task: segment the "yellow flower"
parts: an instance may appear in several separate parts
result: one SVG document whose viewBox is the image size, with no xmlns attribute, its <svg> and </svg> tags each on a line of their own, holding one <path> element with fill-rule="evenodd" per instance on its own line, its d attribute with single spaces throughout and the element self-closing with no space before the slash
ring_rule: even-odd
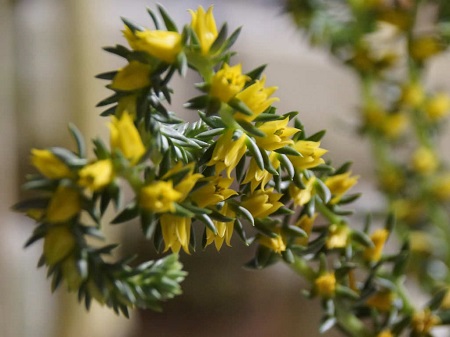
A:
<svg viewBox="0 0 450 337">
<path fill-rule="evenodd" d="M 390 330 L 383 330 L 375 337 L 394 337 L 394 336 L 391 332 Z"/>
<path fill-rule="evenodd" d="M 80 212 L 81 208 L 81 199 L 79 193 L 76 189 L 69 187 L 60 185 L 56 190 L 51 199 L 47 209 L 46 217 L 48 222 L 53 223 L 59 223 L 67 221 L 73 217 Z"/>
<path fill-rule="evenodd" d="M 206 245 L 210 245 L 213 241 L 218 252 L 222 247 L 224 240 L 228 247 L 232 245 L 230 243 L 233 232 L 234 226 L 234 221 L 224 222 L 213 220 L 214 223 L 217 230 L 217 236 L 208 227 L 206 230 Z M 223 215 L 231 218 L 235 218 L 235 213 L 228 207 L 228 203 L 225 203 L 220 212 Z"/>
<path fill-rule="evenodd" d="M 346 247 L 350 233 L 350 232 L 349 228 L 345 225 L 338 225 L 334 224 L 329 227 L 329 231 L 327 240 L 326 241 L 326 245 L 327 249 L 342 248 Z"/>
<path fill-rule="evenodd" d="M 273 192 L 273 187 L 265 191 L 259 189 L 243 199 L 241 205 L 249 211 L 256 218 L 264 218 L 277 211 L 283 204 L 277 200 L 281 199 L 282 194 Z"/>
<path fill-rule="evenodd" d="M 364 106 L 362 110 L 364 119 L 366 125 L 376 129 L 379 129 L 385 119 L 386 112 L 385 111 L 380 105 L 379 103 L 372 101 L 370 101 Z"/>
<path fill-rule="evenodd" d="M 365 304 L 381 312 L 388 312 L 392 309 L 392 305 L 395 298 L 395 294 L 388 290 L 385 290 L 378 292 L 368 298 Z"/>
<path fill-rule="evenodd" d="M 447 174 L 442 174 L 437 176 L 436 179 L 431 188 L 431 190 L 434 196 L 439 200 L 449 200 L 450 198 L 450 173 L 445 173 Z"/>
<path fill-rule="evenodd" d="M 428 308 L 427 308 L 422 311 L 415 312 L 412 319 L 411 323 L 413 330 L 421 335 L 425 335 L 428 334 L 433 327 L 440 323 L 440 318 L 432 313 Z"/>
<path fill-rule="evenodd" d="M 431 237 L 431 235 L 430 234 L 420 230 L 411 230 L 408 237 L 409 241 L 410 247 L 411 252 L 415 253 L 426 254 L 430 254 L 433 249 L 434 243 L 435 239 Z"/>
<path fill-rule="evenodd" d="M 302 206 L 309 202 L 314 194 L 314 184 L 316 180 L 316 176 L 312 176 L 311 178 L 305 181 L 305 178 L 302 178 L 303 182 L 305 186 L 305 189 L 301 189 L 296 186 L 297 185 L 291 184 L 289 187 L 289 193 L 293 201 L 296 206 Z"/>
<path fill-rule="evenodd" d="M 131 61 L 128 65 L 118 71 L 118 72 L 113 79 L 111 86 L 112 89 L 124 91 L 131 91 L 140 89 L 146 87 L 150 85 L 150 78 L 151 68 L 149 65 L 141 63 L 137 61 Z"/>
<path fill-rule="evenodd" d="M 165 243 L 165 251 L 171 249 L 173 253 L 178 253 L 182 247 L 186 253 L 190 254 L 189 253 L 190 230 L 191 226 L 191 219 L 186 217 L 181 217 L 170 214 L 163 214 L 160 219 L 161 226 L 163 238 Z"/>
<path fill-rule="evenodd" d="M 371 235 L 371 239 L 374 245 L 373 249 L 369 247 L 365 249 L 364 254 L 364 259 L 371 262 L 378 262 L 381 258 L 384 246 L 385 243 L 389 235 L 389 233 L 386 229 L 382 228 L 384 229 L 379 229 L 375 230 L 373 234 Z"/>
<path fill-rule="evenodd" d="M 425 213 L 423 202 L 419 202 L 414 200 L 398 199 L 393 202 L 391 206 L 392 210 L 395 214 L 397 219 L 407 222 L 409 224 L 415 224 L 421 221 Z"/>
<path fill-rule="evenodd" d="M 313 168 L 319 165 L 324 163 L 324 161 L 321 157 L 327 152 L 327 150 L 320 148 L 320 142 L 308 141 L 304 140 L 296 141 L 292 147 L 299 152 L 303 156 L 288 156 L 293 165 L 296 170 L 301 170 Z"/>
<path fill-rule="evenodd" d="M 412 82 L 403 86 L 400 99 L 400 102 L 404 104 L 412 107 L 416 107 L 420 106 L 423 102 L 425 98 L 425 93 L 423 88 L 421 84 L 416 82 Z"/>
<path fill-rule="evenodd" d="M 429 148 L 423 147 L 419 147 L 413 154 L 411 160 L 412 166 L 415 171 L 421 174 L 426 175 L 431 173 L 435 171 L 439 164 L 438 158 L 434 152 Z"/>
<path fill-rule="evenodd" d="M 265 170 L 261 170 L 258 166 L 254 158 L 252 158 L 249 165 L 246 176 L 242 182 L 242 184 L 251 183 L 251 193 L 260 185 L 261 190 L 265 190 L 266 184 L 272 179 L 273 175 Z M 278 169 L 280 165 L 280 161 L 278 159 L 278 153 L 272 152 L 269 156 L 270 163 L 274 169 Z"/>
<path fill-rule="evenodd" d="M 162 179 L 169 179 L 170 177 L 187 168 L 189 169 L 188 173 L 183 177 L 183 179 L 174 186 L 175 190 L 180 193 L 180 197 L 178 201 L 184 201 L 188 195 L 199 179 L 203 177 L 203 175 L 198 173 L 193 174 L 194 166 L 194 162 L 187 165 L 183 165 L 183 163 L 179 162 L 163 176 Z"/>
<path fill-rule="evenodd" d="M 266 77 L 265 79 L 265 75 L 261 80 L 256 80 L 255 83 L 249 86 L 235 96 L 244 103 L 253 113 L 251 116 L 237 112 L 232 116 L 237 120 L 244 120 L 250 122 L 272 105 L 274 102 L 280 100 L 275 97 L 269 97 L 278 89 L 275 86 L 267 88 L 264 88 Z"/>
<path fill-rule="evenodd" d="M 275 238 L 270 237 L 261 235 L 258 239 L 259 244 L 266 247 L 279 254 L 284 251 L 286 250 L 286 244 L 279 228 L 278 228 L 273 231 L 278 234 Z"/>
<path fill-rule="evenodd" d="M 392 166 L 385 165 L 381 170 L 379 174 L 381 188 L 389 193 L 395 193 L 399 191 L 404 186 L 405 182 L 405 177 L 403 173 L 399 168 Z"/>
<path fill-rule="evenodd" d="M 247 76 L 242 74 L 242 68 L 241 64 L 236 65 L 231 67 L 225 63 L 222 68 L 218 72 L 214 74 L 211 80 L 211 85 L 210 94 L 211 96 L 219 98 L 221 101 L 226 103 L 238 93 L 242 90 L 246 82 L 251 79 Z"/>
<path fill-rule="evenodd" d="M 156 181 L 142 188 L 140 192 L 140 206 L 146 209 L 156 213 L 173 212 L 175 211 L 175 202 L 177 202 L 181 199 L 183 195 L 178 191 L 174 189 L 172 181 Z"/>
<path fill-rule="evenodd" d="M 111 159 L 106 159 L 104 160 L 100 160 L 91 164 L 86 166 L 79 171 L 79 179 L 78 184 L 81 186 L 86 187 L 94 191 L 97 191 L 110 184 L 114 177 L 113 165 Z"/>
<path fill-rule="evenodd" d="M 408 119 L 406 114 L 400 112 L 385 116 L 382 126 L 382 130 L 384 134 L 389 138 L 394 139 L 398 137 L 406 130 L 408 123 Z"/>
<path fill-rule="evenodd" d="M 214 17 L 212 12 L 213 6 L 209 7 L 206 14 L 202 6 L 199 6 L 197 11 L 189 10 L 192 17 L 191 26 L 193 30 L 198 38 L 200 43 L 201 51 L 202 55 L 207 55 L 213 43 L 217 39 L 218 33 Z"/>
<path fill-rule="evenodd" d="M 127 112 L 123 112 L 122 116 L 118 119 L 114 116 L 112 117 L 112 121 L 109 125 L 110 133 L 110 141 L 112 149 L 119 149 L 122 153 L 131 163 L 135 164 L 143 155 L 146 151 L 138 131 L 133 122 L 132 118 Z"/>
<path fill-rule="evenodd" d="M 121 97 L 118 101 L 118 104 L 115 111 L 116 112 L 116 116 L 121 117 L 123 113 L 128 113 L 133 119 L 136 115 L 137 95 L 129 95 Z"/>
<path fill-rule="evenodd" d="M 424 36 L 416 38 L 412 42 L 410 48 L 410 53 L 413 58 L 419 61 L 424 61 L 429 58 L 437 54 L 443 50 L 442 45 L 439 40 L 435 37 L 431 36 Z"/>
<path fill-rule="evenodd" d="M 66 178 L 71 176 L 71 172 L 68 166 L 64 163 L 56 156 L 48 150 L 32 149 L 31 152 L 32 154 L 31 161 L 34 167 L 36 167 L 41 174 L 50 179 L 57 179 Z"/>
<path fill-rule="evenodd" d="M 339 202 L 339 201 L 346 192 L 357 183 L 358 177 L 350 177 L 352 171 L 349 171 L 344 173 L 328 177 L 325 181 L 325 184 L 329 189 L 333 196 L 331 200 L 331 204 L 335 204 Z"/>
<path fill-rule="evenodd" d="M 336 279 L 334 273 L 329 272 L 331 273 L 326 273 L 316 278 L 314 283 L 315 285 L 315 289 L 318 295 L 325 298 L 329 298 L 334 296 L 336 288 Z"/>
<path fill-rule="evenodd" d="M 437 93 L 436 95 L 428 100 L 425 105 L 425 112 L 431 120 L 437 120 L 442 118 L 446 116 L 450 113 L 450 98 L 447 94 L 443 93 Z"/>
<path fill-rule="evenodd" d="M 218 176 L 211 177 L 207 177 L 202 180 L 206 182 L 206 184 L 200 187 L 191 193 L 190 194 L 190 198 L 200 207 L 205 207 L 214 205 L 227 199 L 233 195 L 237 195 L 237 192 L 229 188 L 232 183 L 234 179 L 230 178 L 225 178 Z"/>
<path fill-rule="evenodd" d="M 303 237 L 297 238 L 295 242 L 298 244 L 303 245 L 307 245 L 316 217 L 317 219 L 318 213 L 316 213 L 311 217 L 310 217 L 306 214 L 302 215 L 299 220 L 294 225 L 304 230 L 308 236 L 309 237 Z"/>
<path fill-rule="evenodd" d="M 218 174 L 226 168 L 228 178 L 232 177 L 231 176 L 231 172 L 237 165 L 245 153 L 247 148 L 245 143 L 246 141 L 246 137 L 243 133 L 238 139 L 234 140 L 232 139 L 233 135 L 233 130 L 228 130 L 220 136 L 217 142 L 213 152 L 211 160 L 206 164 L 209 166 L 215 165 L 216 170 L 216 174 Z"/>
<path fill-rule="evenodd" d="M 71 253 L 75 246 L 75 238 L 69 227 L 65 225 L 51 226 L 44 237 L 44 246 L 43 251 L 46 262 L 49 266 L 53 266 L 59 262 L 63 260 Z"/>
<path fill-rule="evenodd" d="M 177 32 L 157 30 L 148 30 L 132 32 L 129 27 L 125 27 L 124 35 L 132 49 L 136 51 L 143 51 L 167 63 L 172 63 L 175 61 L 176 57 L 182 48 L 181 39 L 181 35 Z"/>
<path fill-rule="evenodd" d="M 256 142 L 259 147 L 268 151 L 276 150 L 294 143 L 291 137 L 300 130 L 299 129 L 287 126 L 290 118 L 286 118 L 282 120 L 266 122 L 257 128 L 266 135 L 263 137 L 255 137 Z"/>
</svg>

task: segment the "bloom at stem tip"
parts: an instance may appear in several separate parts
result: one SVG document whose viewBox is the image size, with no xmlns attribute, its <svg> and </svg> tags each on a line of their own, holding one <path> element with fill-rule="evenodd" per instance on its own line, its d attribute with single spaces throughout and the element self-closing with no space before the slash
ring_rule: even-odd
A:
<svg viewBox="0 0 450 337">
<path fill-rule="evenodd" d="M 263 235 L 259 235 L 258 240 L 259 244 L 266 247 L 279 254 L 286 250 L 286 244 L 280 228 L 276 228 L 274 232 L 278 235 L 274 238 Z"/>
<path fill-rule="evenodd" d="M 136 164 L 146 151 L 144 144 L 130 114 L 126 111 L 124 111 L 119 119 L 113 115 L 110 125 L 109 123 L 111 148 L 120 150 L 123 155 L 133 164 Z"/>
<path fill-rule="evenodd" d="M 206 246 L 214 242 L 217 252 L 221 249 L 224 241 L 227 246 L 231 246 L 231 238 L 233 234 L 234 224 L 234 220 L 227 222 L 213 220 L 215 226 L 217 230 L 217 234 L 216 234 L 208 228 L 206 228 Z M 235 211 L 234 213 L 225 201 L 224 205 L 220 211 L 220 214 L 231 218 L 235 218 Z"/>
<path fill-rule="evenodd" d="M 155 30 L 150 30 L 136 31 L 133 33 L 127 25 L 123 33 L 131 48 L 136 51 L 143 51 L 167 63 L 173 63 L 176 59 L 178 53 L 182 50 L 181 37 L 179 33 L 171 31 Z"/>
<path fill-rule="evenodd" d="M 31 161 L 33 165 L 41 174 L 50 179 L 58 179 L 70 177 L 71 173 L 70 168 L 55 155 L 51 151 L 47 150 L 35 149 L 31 149 Z"/>
<path fill-rule="evenodd" d="M 264 75 L 261 80 L 257 80 L 251 85 L 246 88 L 234 96 L 243 102 L 253 113 L 251 116 L 238 112 L 233 115 L 234 119 L 239 120 L 244 120 L 248 122 L 252 121 L 259 115 L 272 105 L 272 104 L 280 99 L 274 97 L 270 97 L 278 88 L 274 86 L 266 88 L 264 87 L 266 78 Z"/>
<path fill-rule="evenodd" d="M 100 160 L 86 166 L 79 171 L 79 176 L 78 185 L 89 188 L 93 191 L 97 191 L 103 188 L 111 183 L 114 177 L 114 170 L 113 165 L 111 159 L 103 159 L 105 160 Z"/>
<path fill-rule="evenodd" d="M 211 80 L 211 84 L 210 93 L 211 96 L 219 98 L 222 102 L 226 103 L 242 90 L 246 82 L 251 79 L 247 76 L 242 74 L 242 68 L 241 63 L 231 67 L 225 63 L 222 68 L 214 74 Z"/>
<path fill-rule="evenodd" d="M 216 39 L 218 35 L 215 19 L 212 12 L 213 8 L 211 5 L 206 12 L 202 6 L 197 7 L 197 11 L 189 10 L 192 18 L 191 23 L 191 27 L 195 33 L 199 41 L 202 55 L 206 55 L 208 54 L 213 43 Z"/>
<path fill-rule="evenodd" d="M 130 61 L 130 63 L 123 68 L 119 69 L 112 81 L 110 88 L 115 90 L 124 91 L 132 91 L 144 88 L 150 85 L 150 79 L 151 69 L 150 65 L 146 64 L 136 61 Z"/>
<path fill-rule="evenodd" d="M 140 198 L 139 200 L 140 206 L 155 213 L 174 212 L 175 210 L 175 202 L 178 202 L 182 197 L 182 193 L 174 189 L 172 181 L 155 181 L 150 184 L 143 187 L 140 192 Z"/>
<path fill-rule="evenodd" d="M 46 213 L 46 218 L 48 222 L 53 223 L 61 223 L 65 222 L 69 220 L 81 211 L 81 197 L 78 190 L 74 188 L 62 185 L 60 185 L 56 190 L 50 200 Z"/>
<path fill-rule="evenodd" d="M 330 272 L 328 272 L 321 275 L 315 279 L 314 286 L 315 284 L 315 289 L 318 295 L 325 298 L 329 298 L 334 296 L 336 287 L 336 279 L 334 273 Z"/>
<path fill-rule="evenodd" d="M 231 173 L 238 164 L 241 159 L 244 155 L 247 149 L 246 142 L 246 134 L 241 134 L 238 139 L 233 139 L 234 131 L 230 129 L 224 132 L 218 139 L 215 147 L 213 152 L 211 160 L 207 163 L 208 167 L 214 165 L 216 169 L 216 175 L 226 169 L 227 177 L 231 179 Z"/>
<path fill-rule="evenodd" d="M 166 213 L 161 216 L 160 221 L 162 233 L 165 245 L 164 251 L 171 249 L 173 253 L 178 253 L 182 247 L 187 254 L 190 254 L 189 250 L 189 246 L 191 226 L 191 219 L 186 217 L 182 217 Z"/>
</svg>

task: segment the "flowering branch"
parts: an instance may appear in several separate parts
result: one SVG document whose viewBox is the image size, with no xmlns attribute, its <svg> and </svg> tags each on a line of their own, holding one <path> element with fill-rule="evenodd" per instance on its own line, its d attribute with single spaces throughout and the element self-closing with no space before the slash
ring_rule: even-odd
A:
<svg viewBox="0 0 450 337">
<path fill-rule="evenodd" d="M 101 114 L 109 119 L 110 142 L 108 147 L 100 138 L 93 141 L 94 158 L 88 158 L 82 136 L 76 128 L 70 127 L 78 148 L 74 151 L 61 148 L 33 149 L 31 159 L 38 173 L 29 177 L 25 187 L 36 192 L 36 197 L 18 203 L 15 208 L 36 220 L 37 225 L 27 245 L 43 238 L 44 250 L 39 266 L 46 265 L 53 278 L 53 289 L 63 282 L 88 305 L 95 300 L 127 315 L 129 307 L 159 309 L 159 302 L 180 294 L 179 284 L 185 276 L 178 261 L 178 254 L 189 254 L 197 248 L 194 227 L 203 227 L 202 248 L 214 244 L 217 250 L 229 245 L 233 234 L 237 234 L 244 244 L 255 246 L 255 256 L 246 266 L 259 269 L 282 260 L 309 282 L 309 296 L 319 298 L 325 311 L 320 330 L 325 331 L 336 325 L 347 336 L 393 336 L 407 329 L 415 336 L 426 335 L 433 324 L 446 322 L 447 312 L 442 307 L 443 296 L 439 297 L 422 313 L 412 312 L 403 292 L 403 267 L 409 250 L 406 244 L 398 254 L 388 255 L 382 252 L 393 226 L 393 218 L 389 217 L 384 228 L 371 229 L 370 222 L 363 231 L 349 227 L 345 205 L 359 197 L 347 193 L 357 180 L 351 173 L 348 163 L 336 168 L 322 158 L 327 151 L 319 146 L 324 131 L 308 136 L 294 112 L 278 114 L 273 104 L 279 99 L 273 96 L 277 88 L 267 86 L 263 66 L 244 73 L 242 64 L 233 64 L 231 47 L 239 35 L 239 29 L 228 36 L 227 25 L 218 30 L 210 7 L 206 12 L 202 7 L 190 12 L 192 20 L 180 30 L 162 7 L 158 7 L 158 14 L 148 11 L 156 29 L 148 29 L 124 19 L 124 33 L 128 46 L 119 45 L 104 49 L 122 58 L 125 64 L 121 69 L 100 74 L 114 94 L 97 104 L 107 109 Z M 101 230 L 105 224 L 127 226 L 128 221 L 140 221 L 143 236 L 152 240 L 156 251 L 174 254 L 137 265 L 129 258 L 107 263 L 105 256 L 111 255 L 117 244 L 93 244 L 89 237 L 104 239 Z M 184 105 L 197 112 L 199 119 L 193 123 L 184 122 L 171 109 L 172 90 L 169 86 L 174 75 L 184 76 L 188 70 L 196 72 L 203 82 L 195 84 L 200 93 Z M 117 213 L 111 221 L 106 221 L 103 216 L 111 203 Z M 122 205 L 123 191 L 128 185 L 132 195 Z M 246 231 L 249 227 L 257 232 L 252 238 Z M 158 16 L 162 18 L 165 28 L 159 23 Z"/>
</svg>

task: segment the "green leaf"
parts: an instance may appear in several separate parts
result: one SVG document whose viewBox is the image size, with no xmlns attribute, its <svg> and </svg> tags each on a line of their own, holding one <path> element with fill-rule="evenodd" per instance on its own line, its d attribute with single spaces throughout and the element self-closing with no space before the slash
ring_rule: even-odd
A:
<svg viewBox="0 0 450 337">
<path fill-rule="evenodd" d="M 140 214 L 140 218 L 141 228 L 143 232 L 146 239 L 150 239 L 153 235 L 156 229 L 157 223 L 157 222 L 153 213 L 149 211 L 145 210 L 141 210 Z"/>
<path fill-rule="evenodd" d="M 287 113 L 286 113 L 282 115 L 284 117 L 281 119 L 285 119 L 286 117 L 290 119 L 288 120 L 291 120 L 297 116 L 299 112 L 297 111 L 292 111 Z"/>
<path fill-rule="evenodd" d="M 117 75 L 118 71 L 109 71 L 111 72 L 107 72 L 96 75 L 95 78 L 107 80 L 113 80 L 116 75 Z"/>
<path fill-rule="evenodd" d="M 165 9 L 161 5 L 157 5 L 157 7 L 160 13 L 166 27 L 168 31 L 177 32 L 178 32 L 178 30 L 175 23 L 172 19 L 168 14 Z"/>
<path fill-rule="evenodd" d="M 175 210 L 174 214 L 178 216 L 191 218 L 195 216 L 195 214 L 186 208 L 181 205 L 177 203 L 175 203 Z"/>
<path fill-rule="evenodd" d="M 136 202 L 132 202 L 123 209 L 111 222 L 111 224 L 118 224 L 131 220 L 135 218 L 139 215 L 139 211 L 140 211 L 138 204 Z"/>
<path fill-rule="evenodd" d="M 325 204 L 327 204 L 331 199 L 332 195 L 329 189 L 324 182 L 320 179 L 316 179 L 315 182 L 315 189 L 318 195 Z"/>
<path fill-rule="evenodd" d="M 188 61 L 185 53 L 183 52 L 179 52 L 181 53 L 178 53 L 176 61 L 176 66 L 179 74 L 183 77 L 185 77 L 187 73 L 188 67 Z"/>
<path fill-rule="evenodd" d="M 236 29 L 231 35 L 223 44 L 223 51 L 225 51 L 232 47 L 233 43 L 234 44 L 238 37 L 240 33 L 241 29 L 241 27 L 240 27 Z"/>
<path fill-rule="evenodd" d="M 328 331 L 335 326 L 337 322 L 337 318 L 333 316 L 325 316 L 321 321 L 319 328 L 319 332 L 322 334 L 323 334 Z"/>
<path fill-rule="evenodd" d="M 251 123 L 247 121 L 243 120 L 237 120 L 237 122 L 249 135 L 259 137 L 264 137 L 266 136 L 265 133 L 260 130 Z"/>
<path fill-rule="evenodd" d="M 308 234 L 301 228 L 297 226 L 291 225 L 290 225 L 283 227 L 283 229 L 287 233 L 295 237 L 308 237 Z"/>
<path fill-rule="evenodd" d="M 280 161 L 281 167 L 287 172 L 289 179 L 291 179 L 292 180 L 295 174 L 294 166 L 293 165 L 286 155 L 282 154 L 280 154 L 279 153 L 278 158 Z"/>
<path fill-rule="evenodd" d="M 85 158 L 86 156 L 86 147 L 83 136 L 79 130 L 74 124 L 70 123 L 69 122 L 69 127 L 68 125 L 69 130 L 73 137 L 76 143 L 77 147 L 77 153 L 80 158 Z"/>
<path fill-rule="evenodd" d="M 230 206 L 232 206 L 232 209 L 238 214 L 242 216 L 252 224 L 253 227 L 255 224 L 253 216 L 250 211 L 249 211 L 245 208 L 239 205 L 232 203 L 230 203 Z"/>
<path fill-rule="evenodd" d="M 226 23 L 224 24 L 223 24 L 216 38 L 210 48 L 210 52 L 213 53 L 215 53 L 220 50 L 222 46 L 226 39 L 228 31 L 227 28 L 227 23 Z"/>
<path fill-rule="evenodd" d="M 104 50 L 108 52 L 119 56 L 127 59 L 131 51 L 125 47 L 121 45 L 117 45 L 114 47 L 107 47 L 103 48 Z"/>
<path fill-rule="evenodd" d="M 64 148 L 58 147 L 53 147 L 48 149 L 56 156 L 69 166 L 74 167 L 79 167 L 84 166 L 87 164 L 87 160 L 83 158 L 78 157 L 77 155 L 70 151 Z"/>
<path fill-rule="evenodd" d="M 161 30 L 160 27 L 160 23 L 157 17 L 149 7 L 147 7 L 147 12 L 151 18 L 154 24 L 156 30 Z"/>
<path fill-rule="evenodd" d="M 26 212 L 31 209 L 46 209 L 48 205 L 49 201 L 49 198 L 37 197 L 36 198 L 32 198 L 21 201 L 12 206 L 12 210 L 19 212 Z"/>
<path fill-rule="evenodd" d="M 317 142 L 321 140 L 325 134 L 326 132 L 326 130 L 322 130 L 310 136 L 305 140 L 310 141 L 312 141 Z"/>
<path fill-rule="evenodd" d="M 144 31 L 145 29 L 144 27 L 137 25 L 127 19 L 123 17 L 121 19 L 126 26 L 133 32 L 134 35 L 135 31 Z"/>
<path fill-rule="evenodd" d="M 335 171 L 333 175 L 337 175 L 345 173 L 349 171 L 352 164 L 352 162 L 347 162 L 345 163 Z"/>
<path fill-rule="evenodd" d="M 351 203 L 359 198 L 362 194 L 361 193 L 358 193 L 354 194 L 344 195 L 343 198 L 342 196 L 338 203 L 340 205 L 348 204 Z"/>
<path fill-rule="evenodd" d="M 282 117 L 276 114 L 268 113 L 261 113 L 261 114 L 257 116 L 254 120 L 254 122 L 263 122 L 276 121 L 282 119 Z"/>
<path fill-rule="evenodd" d="M 253 111 L 241 100 L 237 98 L 233 98 L 227 102 L 228 105 L 235 110 L 243 114 L 248 116 L 252 116 L 253 115 Z"/>
<path fill-rule="evenodd" d="M 246 75 L 250 77 L 253 80 L 259 79 L 264 71 L 267 65 L 262 65 L 245 74 Z M 278 115 L 277 117 L 279 117 Z"/>
<path fill-rule="evenodd" d="M 234 230 L 245 245 L 248 246 L 250 245 L 251 241 L 248 240 L 242 223 L 239 219 L 236 219 L 234 223 Z"/>
<path fill-rule="evenodd" d="M 274 151 L 278 153 L 283 154 L 294 156 L 299 156 L 303 157 L 300 152 L 299 152 L 293 148 L 289 146 L 284 146 L 284 147 L 274 150 Z"/>
<path fill-rule="evenodd" d="M 269 156 L 266 151 L 266 150 L 259 148 L 260 152 L 262 156 L 265 170 L 266 170 L 273 175 L 275 175 L 275 176 L 279 174 L 277 170 L 272 166 Z"/>
<path fill-rule="evenodd" d="M 185 202 L 181 205 L 196 215 L 198 215 L 211 214 L 212 212 L 211 210 L 204 208 L 198 207 L 186 202 Z"/>
<path fill-rule="evenodd" d="M 215 235 L 219 234 L 218 233 L 216 228 L 212 220 L 208 215 L 204 214 L 198 214 L 194 217 L 204 223 L 214 234 Z"/>
<path fill-rule="evenodd" d="M 232 218 L 224 215 L 214 210 L 213 209 L 209 215 L 209 216 L 213 219 L 220 222 L 230 222 L 235 220 L 235 218 Z"/>
<path fill-rule="evenodd" d="M 211 139 L 216 136 L 221 135 L 223 134 L 224 128 L 217 128 L 215 129 L 211 129 L 200 133 L 196 135 L 196 138 L 202 138 Z"/>
<path fill-rule="evenodd" d="M 263 156 L 259 148 L 251 137 L 247 137 L 246 142 L 248 148 L 258 167 L 262 170 L 265 170 Z"/>
</svg>

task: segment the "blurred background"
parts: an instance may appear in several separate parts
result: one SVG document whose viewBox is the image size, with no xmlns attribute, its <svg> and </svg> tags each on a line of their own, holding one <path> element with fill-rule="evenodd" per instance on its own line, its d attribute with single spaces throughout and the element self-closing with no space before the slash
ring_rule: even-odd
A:
<svg viewBox="0 0 450 337">
<path fill-rule="evenodd" d="M 101 135 L 107 140 L 106 121 L 98 116 L 101 111 L 94 105 L 110 93 L 101 81 L 93 78 L 96 74 L 122 67 L 121 59 L 102 51 L 102 47 L 125 42 L 120 32 L 123 28 L 121 16 L 146 26 L 152 26 L 145 7 L 155 8 L 155 1 L 129 0 L 0 0 L 0 268 L 0 337 L 51 337 L 92 336 L 96 337 L 185 336 L 261 336 L 318 336 L 317 327 L 320 318 L 317 302 L 303 300 L 301 282 L 286 266 L 278 265 L 257 273 L 245 270 L 241 267 L 254 253 L 234 237 L 232 249 L 224 248 L 219 254 L 212 248 L 181 257 L 189 276 L 183 284 L 184 294 L 164 305 L 164 314 L 147 311 L 134 311 L 129 320 L 116 316 L 107 309 L 94 306 L 89 314 L 77 303 L 75 294 L 66 295 L 62 288 L 52 295 L 44 270 L 35 269 L 42 248 L 39 243 L 24 251 L 23 245 L 33 229 L 33 223 L 24 217 L 11 212 L 9 207 L 21 197 L 20 185 L 31 170 L 29 163 L 29 151 L 31 147 L 72 146 L 66 125 L 73 121 L 88 139 Z M 234 62 L 242 62 L 244 71 L 248 71 L 262 64 L 267 64 L 267 85 L 278 85 L 279 109 L 282 113 L 297 109 L 309 135 L 324 128 L 329 130 L 322 145 L 330 151 L 328 156 L 337 165 L 350 160 L 354 162 L 354 173 L 361 176 L 359 186 L 353 191 L 361 191 L 365 194 L 355 207 L 374 210 L 381 202 L 371 182 L 371 165 L 367 144 L 354 133 L 359 88 L 352 74 L 321 51 L 311 49 L 282 10 L 282 1 L 270 0 L 187 1 L 161 0 L 162 4 L 180 26 L 191 20 L 187 9 L 213 5 L 217 24 L 227 21 L 231 30 L 243 25 L 242 33 L 234 49 L 239 52 Z M 433 61 L 428 84 L 433 88 L 450 89 L 450 60 L 447 55 Z M 195 88 L 186 88 L 180 82 L 175 84 L 176 99 L 173 105 L 174 111 L 182 111 L 182 103 L 195 95 Z M 122 228 L 110 233 L 112 239 L 119 237 L 145 251 L 151 251 L 151 243 L 135 243 L 133 234 Z M 444 145 L 449 143 L 448 136 L 441 146 L 448 152 Z"/>
</svg>

